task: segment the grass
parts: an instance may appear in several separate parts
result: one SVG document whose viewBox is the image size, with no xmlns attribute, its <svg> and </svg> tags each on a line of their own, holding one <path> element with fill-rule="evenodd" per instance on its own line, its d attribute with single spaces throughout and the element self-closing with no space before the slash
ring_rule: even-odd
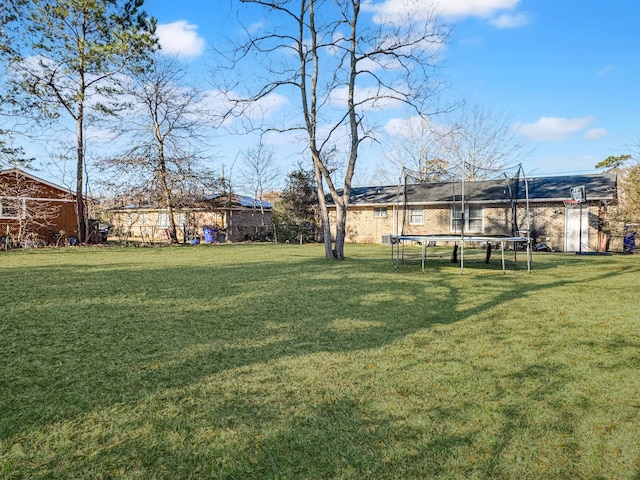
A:
<svg viewBox="0 0 640 480">
<path fill-rule="evenodd" d="M 348 246 L 346 262 L 325 262 L 321 246 L 273 245 L 200 246 L 196 247 L 133 248 L 80 248 L 2 252 L 0 265 L 0 478 L 184 479 L 193 478 L 246 479 L 444 479 L 475 478 L 640 479 L 640 303 L 637 296 L 640 261 L 637 256 L 586 257 L 550 254 L 535 255 L 532 273 L 511 267 L 503 276 L 497 257 L 489 267 L 467 254 L 464 275 L 445 258 L 429 260 L 425 275 L 416 264 L 392 268 L 386 247 Z"/>
</svg>

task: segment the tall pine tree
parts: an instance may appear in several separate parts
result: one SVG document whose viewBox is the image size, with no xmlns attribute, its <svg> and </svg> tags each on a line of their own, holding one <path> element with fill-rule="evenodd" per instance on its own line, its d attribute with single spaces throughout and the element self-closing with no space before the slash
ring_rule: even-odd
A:
<svg viewBox="0 0 640 480">
<path fill-rule="evenodd" d="M 154 19 L 148 17 L 142 9 L 143 0 L 33 0 L 20 18 L 22 37 L 12 56 L 11 65 L 14 98 L 25 111 L 39 120 L 57 119 L 62 115 L 75 122 L 76 183 L 79 242 L 86 242 L 88 222 L 84 193 L 85 177 L 87 116 L 90 110 L 102 115 L 109 114 L 114 105 L 110 101 L 119 91 L 118 83 L 124 73 L 144 66 L 157 44 Z"/>
</svg>

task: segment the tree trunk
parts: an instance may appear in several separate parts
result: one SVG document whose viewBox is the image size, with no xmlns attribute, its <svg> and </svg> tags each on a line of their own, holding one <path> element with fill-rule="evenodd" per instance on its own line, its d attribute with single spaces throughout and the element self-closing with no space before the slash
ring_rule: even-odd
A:
<svg viewBox="0 0 640 480">
<path fill-rule="evenodd" d="M 336 233 L 335 244 L 333 254 L 336 259 L 340 260 L 344 260 L 345 256 L 344 251 L 346 235 L 346 216 L 347 210 L 346 205 L 336 204 Z"/>
<path fill-rule="evenodd" d="M 87 239 L 86 227 L 87 223 L 83 192 L 84 185 L 83 181 L 84 173 L 84 106 L 82 98 L 78 102 L 78 108 L 76 120 L 77 134 L 77 157 L 76 180 L 76 207 L 78 232 L 78 239 L 79 243 L 85 243 Z M 83 92 L 84 87 L 82 84 L 81 88 Z"/>
<path fill-rule="evenodd" d="M 170 243 L 174 244 L 178 243 L 177 232 L 177 228 L 174 217 L 174 210 L 171 204 L 170 197 L 167 201 L 168 206 L 167 211 L 169 226 L 169 231 Z M 185 243 L 186 242 L 187 238 L 184 238 Z"/>
<path fill-rule="evenodd" d="M 335 259 L 333 248 L 329 212 L 326 202 L 323 185 L 323 180 L 318 163 L 320 161 L 317 155 L 312 153 L 312 157 L 314 165 L 314 171 L 317 187 L 317 197 L 320 205 L 323 234 L 323 238 L 325 249 L 325 257 L 328 259 Z"/>
<path fill-rule="evenodd" d="M 160 165 L 160 178 L 164 208 L 166 208 L 169 225 L 169 236 L 171 244 L 178 244 L 177 229 L 174 216 L 173 201 L 170 188 L 167 177 L 168 177 L 164 153 L 164 145 L 163 140 L 156 123 L 156 138 L 158 142 L 158 158 Z"/>
</svg>

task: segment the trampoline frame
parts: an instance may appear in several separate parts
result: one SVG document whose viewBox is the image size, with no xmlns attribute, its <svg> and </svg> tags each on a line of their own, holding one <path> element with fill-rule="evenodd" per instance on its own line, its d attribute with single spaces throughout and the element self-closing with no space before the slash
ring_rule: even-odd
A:
<svg viewBox="0 0 640 480">
<path fill-rule="evenodd" d="M 391 237 L 391 257 L 393 266 L 398 268 L 400 263 L 404 261 L 404 249 L 407 242 L 418 243 L 421 247 L 421 265 L 423 273 L 425 272 L 425 263 L 427 256 L 427 249 L 431 243 L 444 242 L 452 242 L 461 246 L 460 273 L 462 274 L 464 270 L 464 243 L 499 243 L 501 252 L 501 263 L 503 274 L 506 274 L 505 247 L 508 244 L 514 244 L 514 257 L 517 261 L 517 249 L 515 245 L 519 243 L 525 244 L 526 248 L 527 268 L 528 273 L 531 269 L 531 258 L 532 254 L 530 237 L 524 236 L 509 237 L 503 236 L 470 236 L 466 237 L 450 235 L 400 235 Z"/>
<path fill-rule="evenodd" d="M 510 199 L 513 211 L 513 221 L 512 232 L 518 235 L 466 235 L 464 229 L 464 215 L 466 199 L 465 192 L 465 174 L 464 162 L 461 167 L 462 173 L 460 183 L 461 189 L 460 204 L 462 215 L 462 228 L 460 234 L 405 234 L 407 205 L 406 182 L 407 175 L 404 168 L 399 182 L 396 203 L 396 212 L 400 212 L 400 199 L 403 198 L 402 213 L 402 220 L 400 226 L 400 235 L 391 235 L 391 253 L 393 265 L 397 268 L 400 262 L 404 260 L 404 247 L 406 242 L 413 242 L 421 245 L 421 264 L 424 273 L 427 248 L 431 242 L 453 242 L 460 246 L 460 274 L 464 272 L 464 244 L 484 242 L 500 244 L 502 268 L 504 274 L 506 270 L 504 251 L 507 244 L 514 244 L 514 259 L 518 260 L 516 244 L 522 243 L 526 246 L 527 266 L 527 272 L 531 271 L 532 241 L 530 235 L 531 225 L 528 181 L 521 164 L 517 165 L 517 181 L 522 180 L 524 188 L 525 229 L 517 229 L 515 224 L 518 196 L 513 194 L 509 180 L 513 180 L 505 175 L 510 193 Z M 455 189 L 452 204 L 455 204 Z M 400 220 L 396 216 L 396 221 Z"/>
</svg>

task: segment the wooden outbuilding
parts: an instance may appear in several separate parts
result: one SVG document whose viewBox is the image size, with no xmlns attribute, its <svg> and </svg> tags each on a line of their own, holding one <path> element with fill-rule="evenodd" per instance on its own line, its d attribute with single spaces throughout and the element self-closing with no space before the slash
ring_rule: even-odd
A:
<svg viewBox="0 0 640 480">
<path fill-rule="evenodd" d="M 0 171 L 0 237 L 2 245 L 11 246 L 27 246 L 31 244 L 57 244 L 63 240 L 77 237 L 78 224 L 75 203 L 75 195 L 68 189 L 52 183 L 19 169 L 15 168 Z"/>
</svg>

